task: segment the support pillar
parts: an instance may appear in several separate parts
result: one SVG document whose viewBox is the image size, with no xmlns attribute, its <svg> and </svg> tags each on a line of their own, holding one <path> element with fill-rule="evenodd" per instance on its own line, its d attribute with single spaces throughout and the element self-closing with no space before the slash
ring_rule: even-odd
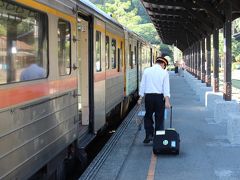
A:
<svg viewBox="0 0 240 180">
<path fill-rule="evenodd" d="M 201 44 L 199 40 L 197 43 L 197 76 L 199 81 L 201 78 L 201 48 L 200 44 Z"/>
<path fill-rule="evenodd" d="M 206 73 L 205 66 L 206 59 L 205 58 L 205 38 L 203 38 L 202 43 L 202 51 L 201 66 L 201 79 L 202 83 L 205 83 L 205 77 Z"/>
<path fill-rule="evenodd" d="M 225 101 L 231 101 L 232 91 L 231 76 L 232 58 L 232 50 L 231 45 L 232 47 L 231 35 L 232 35 L 231 31 L 232 27 L 231 28 L 232 14 L 232 6 L 230 1 L 225 1 L 225 18 L 224 31 L 225 35 L 224 44 L 224 84 L 223 97 Z"/>
<path fill-rule="evenodd" d="M 197 76 L 197 45 L 195 42 L 194 49 L 194 74 L 196 78 Z"/>
<path fill-rule="evenodd" d="M 207 57 L 206 66 L 207 64 L 206 71 L 206 83 L 207 87 L 210 87 L 211 85 L 211 37 L 212 36 L 208 35 L 206 41 Z"/>
<path fill-rule="evenodd" d="M 192 72 L 195 77 L 195 45 L 193 45 L 192 48 Z"/>
<path fill-rule="evenodd" d="M 190 47 L 189 52 L 189 60 L 190 66 L 189 64 L 190 68 L 191 74 L 192 72 L 192 47 Z"/>
<path fill-rule="evenodd" d="M 193 75 L 193 69 L 194 65 L 193 58 L 193 48 L 192 46 L 190 50 L 190 54 L 191 68 L 191 72 Z"/>
<path fill-rule="evenodd" d="M 213 76 L 214 80 L 213 89 L 214 92 L 219 92 L 219 33 L 218 29 L 215 29 L 213 35 L 213 44 L 214 52 L 213 67 L 214 65 L 213 72 Z"/>
</svg>

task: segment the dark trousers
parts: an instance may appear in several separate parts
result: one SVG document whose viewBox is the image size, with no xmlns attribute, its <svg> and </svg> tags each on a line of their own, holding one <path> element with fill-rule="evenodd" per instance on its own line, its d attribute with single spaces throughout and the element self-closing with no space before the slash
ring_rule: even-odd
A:
<svg viewBox="0 0 240 180">
<path fill-rule="evenodd" d="M 144 126 L 146 133 L 146 135 L 154 134 L 153 120 L 152 115 L 153 117 L 153 113 L 155 113 L 155 131 L 164 129 L 164 114 L 165 104 L 163 94 L 146 94 L 145 99 L 145 107 L 146 113 L 144 117 Z"/>
</svg>

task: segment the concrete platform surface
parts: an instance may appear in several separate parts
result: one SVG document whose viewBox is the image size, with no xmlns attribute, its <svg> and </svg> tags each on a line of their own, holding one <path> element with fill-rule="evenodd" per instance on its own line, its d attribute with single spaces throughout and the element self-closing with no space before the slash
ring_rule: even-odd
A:
<svg viewBox="0 0 240 180">
<path fill-rule="evenodd" d="M 144 180 L 148 179 L 163 180 L 240 180 L 240 163 L 239 159 L 240 149 L 240 145 L 231 145 L 227 139 L 227 128 L 225 124 L 216 123 L 209 118 L 209 113 L 201 103 L 196 100 L 196 96 L 187 83 L 184 78 L 170 73 L 171 89 L 171 100 L 173 107 L 173 125 L 180 134 L 181 139 L 180 150 L 180 155 L 162 155 L 156 156 L 152 154 L 152 144 L 144 145 L 142 142 L 145 136 L 144 128 L 140 132 L 136 123 L 138 111 L 137 107 L 134 108 L 135 114 L 123 132 L 121 136 L 98 169 L 91 178 L 86 178 L 86 174 L 79 179 L 114 180 Z M 165 123 L 165 127 L 169 127 L 169 119 Z M 88 173 L 94 170 L 88 169 Z"/>
</svg>

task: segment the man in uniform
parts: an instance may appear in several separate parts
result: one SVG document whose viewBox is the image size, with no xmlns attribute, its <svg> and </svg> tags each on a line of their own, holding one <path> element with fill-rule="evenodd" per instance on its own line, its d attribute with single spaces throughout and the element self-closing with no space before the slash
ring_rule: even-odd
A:
<svg viewBox="0 0 240 180">
<path fill-rule="evenodd" d="M 139 96 L 138 104 L 140 105 L 143 97 L 145 96 L 145 107 L 146 113 L 144 117 L 144 126 L 146 134 L 146 136 L 143 142 L 144 143 L 149 143 L 153 138 L 154 133 L 158 130 L 163 130 L 164 128 L 164 112 L 165 108 L 169 108 L 171 107 L 170 100 L 170 94 L 169 75 L 167 71 L 165 69 L 168 64 L 168 60 L 163 57 L 157 57 L 156 62 L 154 66 L 146 69 L 143 74 L 140 86 Z M 155 113 L 155 132 L 154 130 L 152 116 L 154 112 Z"/>
</svg>

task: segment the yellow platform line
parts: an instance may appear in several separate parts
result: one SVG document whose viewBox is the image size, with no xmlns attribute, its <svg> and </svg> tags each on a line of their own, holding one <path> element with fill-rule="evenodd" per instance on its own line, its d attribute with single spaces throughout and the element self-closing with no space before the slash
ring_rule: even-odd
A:
<svg viewBox="0 0 240 180">
<path fill-rule="evenodd" d="M 147 179 L 148 180 L 154 180 L 155 170 L 157 160 L 157 156 L 156 155 L 152 153 L 151 160 L 148 172 Z"/>
</svg>

